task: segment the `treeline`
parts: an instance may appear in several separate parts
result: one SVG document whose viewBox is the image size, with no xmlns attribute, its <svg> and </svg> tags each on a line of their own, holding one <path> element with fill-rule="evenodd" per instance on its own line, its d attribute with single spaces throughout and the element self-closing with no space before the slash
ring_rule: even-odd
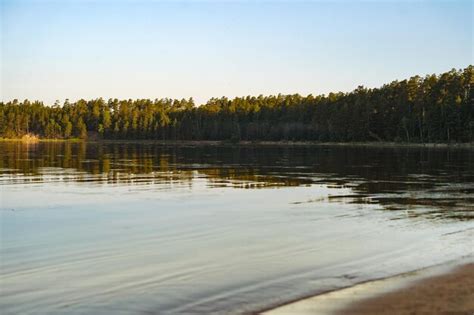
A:
<svg viewBox="0 0 474 315">
<path fill-rule="evenodd" d="M 246 140 L 277 141 L 281 140 L 296 141 L 389 141 L 412 142 L 474 142 L 474 68 L 471 64 L 466 69 L 454 70 L 439 75 L 415 76 L 403 81 L 394 81 L 379 88 L 370 89 L 360 86 L 352 92 L 313 96 L 287 95 L 227 98 L 212 98 L 204 105 L 196 107 L 193 100 L 150 99 L 128 100 L 109 99 L 81 100 L 71 103 L 67 100 L 62 104 L 57 103 L 52 106 L 46 106 L 40 101 L 14 101 L 0 104 L 0 138 L 18 138 L 26 134 L 35 134 L 43 138 L 71 138 L 136 139 L 181 140 L 228 140 L 233 141 Z"/>
</svg>

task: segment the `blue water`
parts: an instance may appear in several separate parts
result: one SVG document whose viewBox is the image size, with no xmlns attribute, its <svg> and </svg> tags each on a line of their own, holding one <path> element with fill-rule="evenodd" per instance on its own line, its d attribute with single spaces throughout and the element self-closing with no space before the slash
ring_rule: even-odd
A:
<svg viewBox="0 0 474 315">
<path fill-rule="evenodd" d="M 474 204 L 472 198 L 474 186 L 474 156 L 471 150 L 381 149 L 314 147 L 305 148 L 207 147 L 162 147 L 150 144 L 86 144 L 43 143 L 28 146 L 20 143 L 0 143 L 0 217 L 1 223 L 0 308 L 3 314 L 238 314 L 257 311 L 285 301 L 367 280 L 454 260 L 474 253 Z"/>
</svg>

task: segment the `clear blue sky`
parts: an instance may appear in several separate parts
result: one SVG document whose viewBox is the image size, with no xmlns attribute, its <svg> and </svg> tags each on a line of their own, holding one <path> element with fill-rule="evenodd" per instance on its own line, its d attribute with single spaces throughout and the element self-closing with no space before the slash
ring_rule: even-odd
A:
<svg viewBox="0 0 474 315">
<path fill-rule="evenodd" d="M 375 87 L 396 79 L 403 79 L 416 74 L 439 73 L 455 68 L 462 68 L 473 63 L 473 1 L 301 1 L 209 1 L 205 2 L 189 1 L 76 1 L 70 0 L 44 1 L 1 0 L 1 95 L 4 102 L 13 99 L 37 99 L 49 102 L 56 100 L 103 97 L 124 98 L 187 98 L 192 96 L 199 104 L 211 97 L 299 93 L 303 95 L 327 93 L 331 91 L 349 91 L 360 85 Z"/>
</svg>

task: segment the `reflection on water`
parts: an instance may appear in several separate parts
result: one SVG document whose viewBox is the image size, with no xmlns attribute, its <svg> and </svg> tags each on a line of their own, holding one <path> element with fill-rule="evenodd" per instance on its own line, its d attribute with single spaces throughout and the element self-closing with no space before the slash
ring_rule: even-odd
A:
<svg viewBox="0 0 474 315">
<path fill-rule="evenodd" d="M 192 184 L 194 177 L 205 177 L 210 187 L 257 188 L 310 185 L 317 183 L 337 188 L 351 188 L 353 193 L 349 195 L 328 196 L 325 201 L 334 201 L 356 203 L 373 203 L 383 205 L 386 210 L 410 210 L 410 216 L 422 215 L 434 219 L 445 218 L 467 220 L 474 219 L 474 150 L 415 149 L 411 148 L 384 149 L 352 147 L 248 147 L 216 146 L 158 146 L 150 144 L 129 144 L 43 143 L 26 145 L 21 143 L 7 142 L 1 144 L 2 155 L 0 161 L 0 184 L 51 182 L 86 182 L 131 185 L 155 185 Z"/>
<path fill-rule="evenodd" d="M 30 145 L 3 141 L 0 145 L 0 308 L 4 314 L 243 314 L 307 295 L 471 255 L 474 235 L 474 150 L 338 147 L 306 147 L 160 146 L 149 143 L 128 144 L 112 143 L 41 143 Z"/>
</svg>

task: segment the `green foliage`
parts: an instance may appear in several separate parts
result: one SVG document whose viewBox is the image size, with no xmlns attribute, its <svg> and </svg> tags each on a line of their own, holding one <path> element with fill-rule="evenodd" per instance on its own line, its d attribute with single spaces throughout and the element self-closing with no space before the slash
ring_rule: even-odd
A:
<svg viewBox="0 0 474 315">
<path fill-rule="evenodd" d="M 62 106 L 57 102 L 52 106 L 46 106 L 42 103 L 16 100 L 0 104 L 0 138 L 18 138 L 27 133 L 32 133 L 44 138 L 65 138 L 78 137 L 84 139 L 90 134 L 95 133 L 106 139 L 212 140 L 237 142 L 241 140 L 254 141 L 380 141 L 415 142 L 474 142 L 474 68 L 471 64 L 465 69 L 449 71 L 440 75 L 415 76 L 407 80 L 395 81 L 378 88 L 369 89 L 361 86 L 349 93 L 338 92 L 315 96 L 286 95 L 227 98 L 212 98 L 204 105 L 196 107 L 192 98 L 187 100 L 157 99 L 118 100 L 110 99 L 106 102 L 101 98 L 88 101 L 82 99 L 72 104 L 67 99 Z"/>
</svg>

